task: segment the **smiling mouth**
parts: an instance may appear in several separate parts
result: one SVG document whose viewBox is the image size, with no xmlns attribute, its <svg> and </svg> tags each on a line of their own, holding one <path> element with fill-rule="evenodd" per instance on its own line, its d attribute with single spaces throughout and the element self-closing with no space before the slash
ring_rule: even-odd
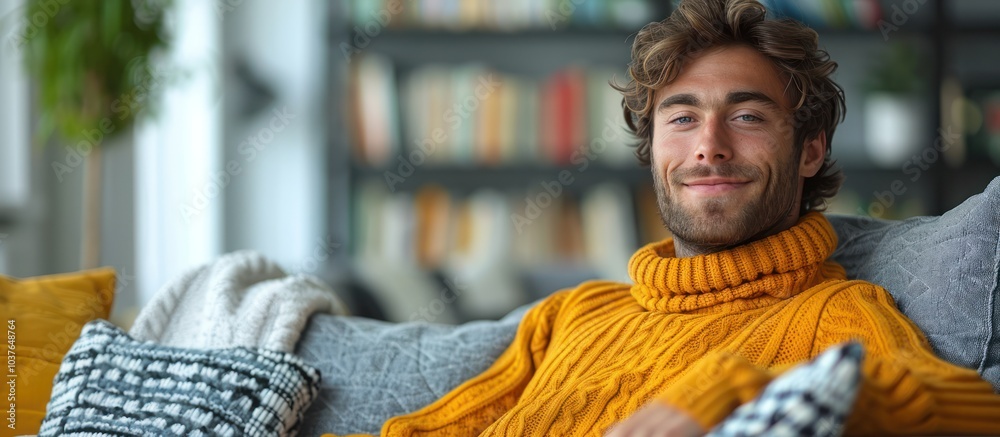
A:
<svg viewBox="0 0 1000 437">
<path fill-rule="evenodd" d="M 684 184 L 685 187 L 694 191 L 700 194 L 722 194 L 741 189 L 749 185 L 749 181 L 719 180 L 700 180 Z"/>
</svg>

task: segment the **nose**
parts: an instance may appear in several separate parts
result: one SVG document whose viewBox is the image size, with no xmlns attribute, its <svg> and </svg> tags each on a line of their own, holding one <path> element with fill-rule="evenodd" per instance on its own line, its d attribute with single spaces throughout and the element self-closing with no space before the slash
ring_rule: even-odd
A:
<svg viewBox="0 0 1000 437">
<path fill-rule="evenodd" d="M 696 160 L 700 163 L 705 164 L 718 164 L 730 160 L 733 155 L 733 150 L 731 146 L 731 140 L 722 117 L 711 116 L 702 125 L 698 140 L 697 146 L 694 151 Z"/>
</svg>

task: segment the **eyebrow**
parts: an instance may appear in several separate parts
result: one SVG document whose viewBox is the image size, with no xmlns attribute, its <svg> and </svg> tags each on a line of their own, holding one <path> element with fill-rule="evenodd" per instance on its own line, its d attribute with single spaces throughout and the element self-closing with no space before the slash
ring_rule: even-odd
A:
<svg viewBox="0 0 1000 437">
<path fill-rule="evenodd" d="M 763 93 L 755 91 L 735 91 L 727 94 L 725 102 L 727 105 L 731 105 L 748 102 L 756 102 L 778 109 L 782 109 L 781 105 Z M 673 105 L 682 105 L 698 107 L 701 106 L 701 102 L 695 95 L 685 93 L 670 96 L 661 101 L 657 108 L 657 112 L 662 111 Z"/>
<path fill-rule="evenodd" d="M 732 105 L 747 102 L 757 102 L 778 109 L 782 109 L 781 105 L 763 93 L 755 91 L 736 91 L 728 93 L 726 100 L 727 104 Z"/>
<path fill-rule="evenodd" d="M 662 111 L 673 105 L 700 106 L 700 100 L 692 94 L 676 94 L 666 98 L 657 106 L 657 113 Z"/>
</svg>

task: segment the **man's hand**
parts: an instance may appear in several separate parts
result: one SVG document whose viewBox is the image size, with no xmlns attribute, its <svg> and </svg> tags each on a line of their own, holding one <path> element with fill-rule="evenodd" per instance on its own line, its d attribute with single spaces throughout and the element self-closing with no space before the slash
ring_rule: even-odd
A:
<svg viewBox="0 0 1000 437">
<path fill-rule="evenodd" d="M 706 431 L 695 420 L 685 413 L 658 401 L 653 401 L 639 410 L 629 418 L 609 428 L 605 433 L 605 437 L 668 437 L 695 437 L 705 435 Z"/>
</svg>

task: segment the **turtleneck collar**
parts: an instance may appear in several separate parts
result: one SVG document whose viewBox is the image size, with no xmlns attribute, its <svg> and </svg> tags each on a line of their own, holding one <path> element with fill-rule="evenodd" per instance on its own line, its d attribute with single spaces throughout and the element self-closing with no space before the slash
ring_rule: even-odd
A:
<svg viewBox="0 0 1000 437">
<path fill-rule="evenodd" d="M 836 248 L 837 236 L 825 217 L 817 212 L 810 212 L 800 218 L 796 225 L 777 234 L 721 252 L 684 258 L 675 257 L 673 238 L 650 244 L 638 250 L 629 261 L 629 273 L 634 283 L 631 292 L 640 305 L 648 310 L 672 313 L 698 312 L 730 309 L 741 310 L 761 307 L 792 296 L 821 282 L 833 271 L 824 272 L 823 264 Z"/>
</svg>

